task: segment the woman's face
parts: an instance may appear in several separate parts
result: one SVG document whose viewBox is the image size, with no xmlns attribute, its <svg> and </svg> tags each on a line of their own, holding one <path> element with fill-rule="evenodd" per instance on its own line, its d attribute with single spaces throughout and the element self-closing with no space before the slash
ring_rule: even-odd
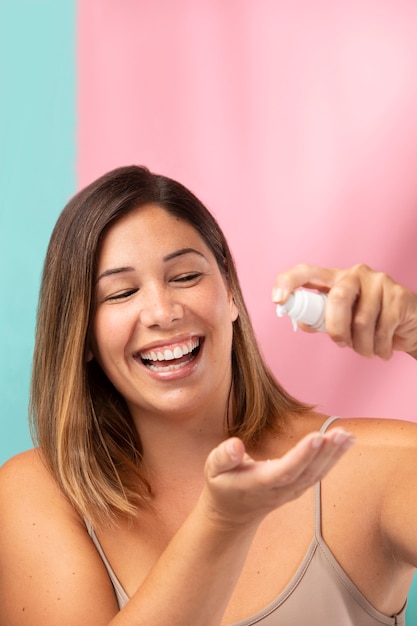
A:
<svg viewBox="0 0 417 626">
<path fill-rule="evenodd" d="M 92 354 L 114 385 L 125 398 L 134 417 L 165 415 L 192 416 L 196 411 L 203 412 L 222 403 L 224 411 L 231 382 L 231 359 L 232 325 L 239 313 L 212 253 L 194 228 L 188 223 L 171 215 L 157 205 L 147 205 L 134 210 L 115 223 L 105 235 L 100 249 L 95 298 L 96 302 L 91 345 Z"/>
</svg>

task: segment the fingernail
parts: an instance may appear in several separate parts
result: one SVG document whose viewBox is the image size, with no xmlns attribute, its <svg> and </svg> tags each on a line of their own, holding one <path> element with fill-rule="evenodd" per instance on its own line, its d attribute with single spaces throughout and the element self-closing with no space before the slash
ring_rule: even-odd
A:
<svg viewBox="0 0 417 626">
<path fill-rule="evenodd" d="M 332 440 L 335 445 L 338 445 L 344 442 L 348 438 L 349 434 L 347 431 L 339 431 L 333 436 Z"/>
<path fill-rule="evenodd" d="M 284 293 L 282 289 L 283 288 L 278 287 L 280 288 L 273 289 L 272 296 L 272 300 L 275 302 L 281 302 L 283 298 Z"/>
<path fill-rule="evenodd" d="M 356 442 L 356 438 L 352 435 L 350 435 L 345 442 L 345 443 L 342 444 L 341 447 L 343 450 L 347 450 Z"/>
<path fill-rule="evenodd" d="M 355 435 L 353 435 L 347 431 L 343 431 L 336 433 L 336 434 L 333 438 L 333 442 L 334 444 L 339 446 L 344 450 L 346 450 L 350 448 L 356 440 L 354 436 Z"/>
<path fill-rule="evenodd" d="M 322 434 L 317 434 L 313 439 L 311 444 L 312 446 L 312 448 L 317 449 L 321 447 L 324 441 L 324 438 Z"/>
<path fill-rule="evenodd" d="M 235 447 L 235 443 L 234 440 L 228 440 L 226 443 L 226 449 L 229 455 L 232 459 L 236 459 L 238 455 Z"/>
</svg>

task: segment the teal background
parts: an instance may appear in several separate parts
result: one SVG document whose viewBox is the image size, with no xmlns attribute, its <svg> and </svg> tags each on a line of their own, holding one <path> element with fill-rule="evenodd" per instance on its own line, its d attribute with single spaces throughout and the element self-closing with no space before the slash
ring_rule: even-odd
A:
<svg viewBox="0 0 417 626">
<path fill-rule="evenodd" d="M 1 273 L 0 306 L 0 464 L 12 455 L 31 446 L 27 415 L 28 393 L 38 292 L 43 259 L 50 234 L 58 214 L 75 188 L 75 4 L 73 0 L 0 0 L 0 269 Z"/>
<path fill-rule="evenodd" d="M 417 577 L 415 574 L 413 582 L 408 598 L 408 603 L 406 613 L 406 622 L 407 626 L 417 626 Z"/>
</svg>

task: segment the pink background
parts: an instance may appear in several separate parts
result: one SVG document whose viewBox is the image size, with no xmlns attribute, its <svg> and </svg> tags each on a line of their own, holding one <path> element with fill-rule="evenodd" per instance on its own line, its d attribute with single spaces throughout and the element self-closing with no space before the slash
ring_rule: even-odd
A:
<svg viewBox="0 0 417 626">
<path fill-rule="evenodd" d="M 282 384 L 301 399 L 317 403 L 324 411 L 345 415 L 370 415 L 417 420 L 415 393 L 416 366 L 409 358 L 398 353 L 389 364 L 378 360 L 368 361 L 333 345 L 326 337 L 292 332 L 289 320 L 277 320 L 270 296 L 274 275 L 299 261 L 337 267 L 363 262 L 387 272 L 417 291 L 417 164 L 417 3 L 412 0 L 296 0 L 292 2 L 261 0 L 78 0 L 78 186 L 84 185 L 111 168 L 129 163 L 145 164 L 153 170 L 177 178 L 196 193 L 216 215 L 232 246 L 254 325 L 267 359 Z"/>
</svg>

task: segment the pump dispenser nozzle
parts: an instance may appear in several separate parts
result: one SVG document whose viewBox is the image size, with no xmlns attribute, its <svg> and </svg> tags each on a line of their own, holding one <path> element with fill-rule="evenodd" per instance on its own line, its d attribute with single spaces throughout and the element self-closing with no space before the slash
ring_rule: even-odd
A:
<svg viewBox="0 0 417 626">
<path fill-rule="evenodd" d="M 289 296 L 288 300 L 283 304 L 277 305 L 276 310 L 278 317 L 282 317 L 286 315 L 291 318 L 293 325 L 295 331 L 298 326 L 298 322 L 304 323 L 317 331 L 326 332 L 325 321 L 325 309 L 327 298 L 325 294 L 302 289 L 299 289 Z"/>
</svg>

